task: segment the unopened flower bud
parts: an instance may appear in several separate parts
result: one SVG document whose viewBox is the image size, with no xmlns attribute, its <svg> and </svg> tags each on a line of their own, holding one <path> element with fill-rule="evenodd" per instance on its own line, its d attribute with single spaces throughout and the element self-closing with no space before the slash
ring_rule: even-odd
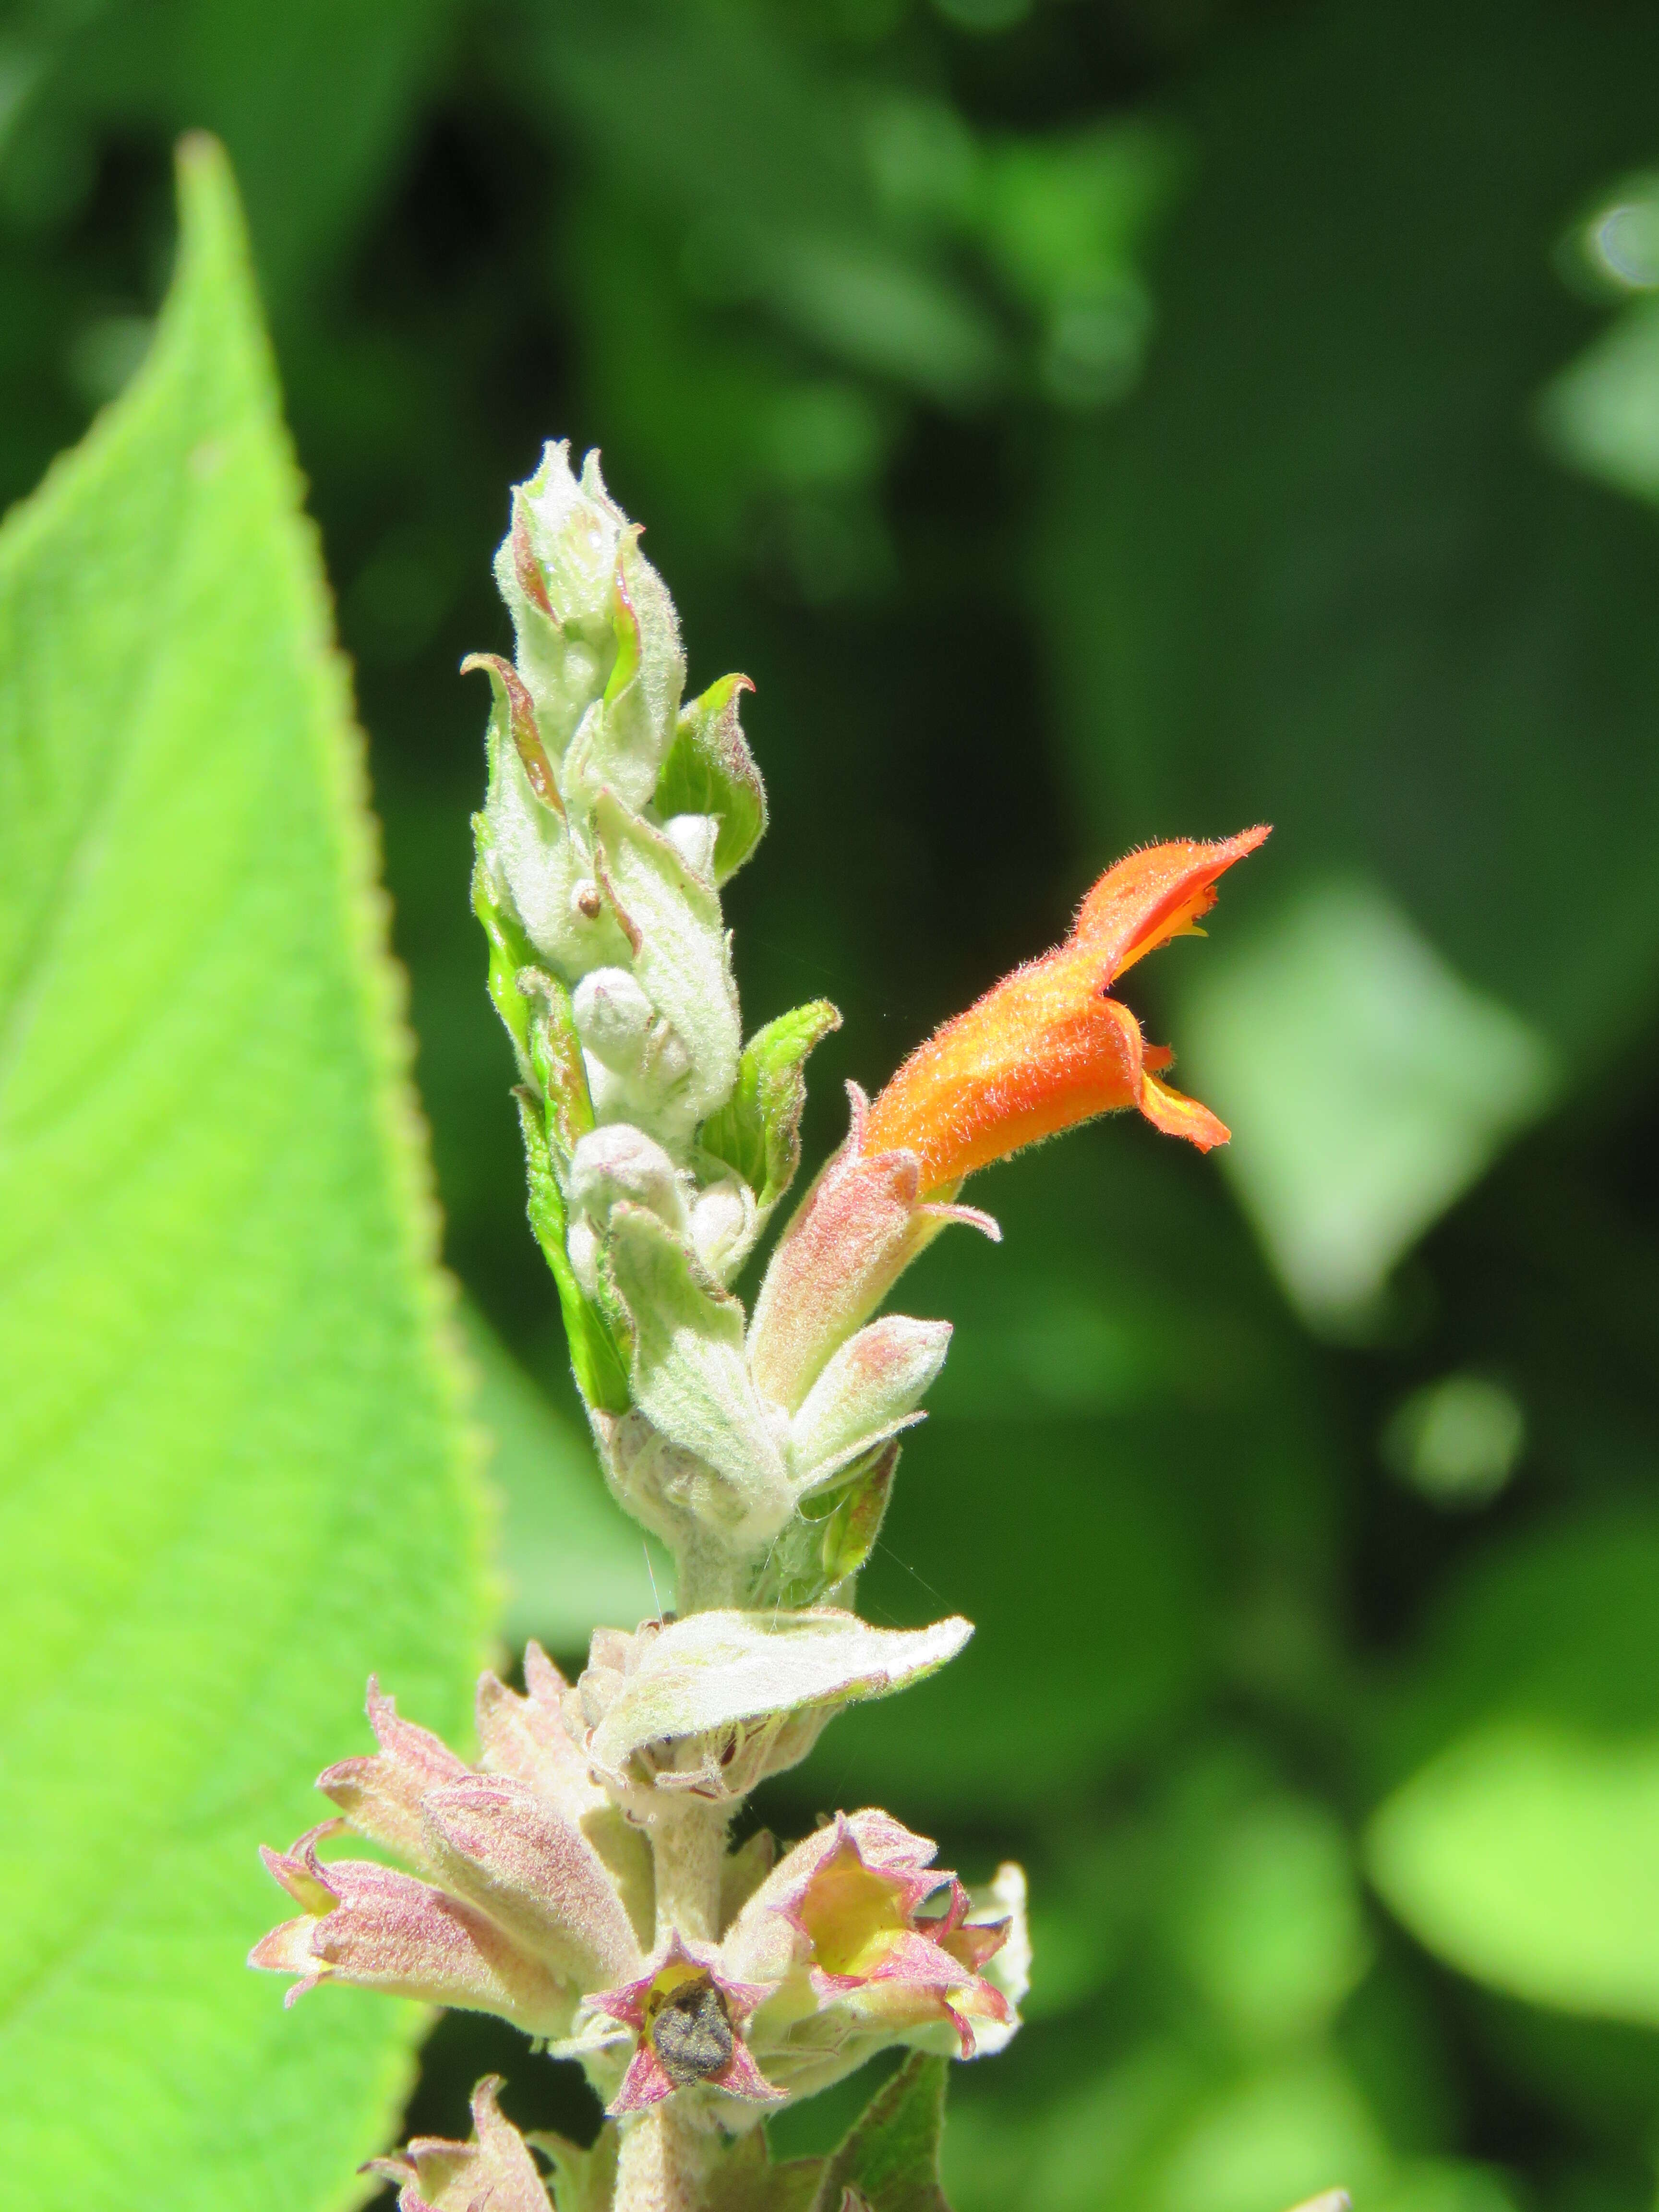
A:
<svg viewBox="0 0 1659 2212">
<path fill-rule="evenodd" d="M 691 1068 L 690 1057 L 684 1041 L 658 1011 L 631 971 L 607 965 L 584 975 L 572 996 L 573 1018 L 583 1047 L 596 1118 L 603 1121 L 625 1119 L 650 1123 L 660 1133 L 679 1142 L 688 1134 L 696 1108 L 678 1099 Z"/>
<path fill-rule="evenodd" d="M 672 817 L 664 823 L 664 833 L 695 875 L 713 878 L 719 823 L 713 816 L 701 813 L 684 813 Z"/>
<path fill-rule="evenodd" d="M 691 1212 L 692 1249 L 708 1273 L 720 1281 L 728 1280 L 752 1245 L 758 1227 L 758 1209 L 751 1187 L 730 1176 L 711 1184 L 697 1196 Z"/>
<path fill-rule="evenodd" d="M 594 1129 L 578 1141 L 571 1160 L 570 1188 L 573 1203 L 599 1224 L 606 1220 L 616 1204 L 624 1202 L 646 1206 L 679 1236 L 689 1234 L 690 1221 L 681 1174 L 665 1149 L 641 1130 L 623 1122 Z"/>
<path fill-rule="evenodd" d="M 665 1437 L 637 1409 L 617 1417 L 598 1413 L 591 1416 L 600 1448 L 601 1464 L 608 1486 L 623 1508 L 678 1554 L 696 1534 L 700 1523 L 718 1519 L 724 1491 L 721 1479 L 699 1455 Z"/>
<path fill-rule="evenodd" d="M 626 1073 L 636 1070 L 648 1034 L 656 1018 L 655 1010 L 632 974 L 626 969 L 608 966 L 590 971 L 578 984 L 572 996 L 573 1016 L 586 1050 L 606 1066 Z"/>
<path fill-rule="evenodd" d="M 993 1219 L 976 1210 L 921 1198 L 920 1166 L 914 1154 L 900 1150 L 868 1157 L 864 1141 L 867 1101 L 849 1084 L 854 1124 L 845 1146 L 826 1165 L 798 1209 L 775 1249 L 757 1299 L 750 1335 L 750 1366 L 762 1395 L 793 1413 L 833 1353 L 867 1320 L 905 1267 L 950 1221 L 965 1221 L 996 1240 L 1000 1233 Z"/>
<path fill-rule="evenodd" d="M 817 1486 L 923 1416 L 915 1409 L 943 1366 L 952 1332 L 950 1323 L 889 1316 L 859 1331 L 830 1359 L 791 1424 L 789 1450 L 792 1472 L 803 1492 Z"/>
<path fill-rule="evenodd" d="M 597 454 L 586 456 L 580 480 L 571 472 L 567 444 L 549 444 L 536 474 L 514 494 L 512 528 L 496 558 L 496 579 L 515 621 L 519 667 L 534 702 L 543 740 L 556 765 L 578 782 L 608 782 L 634 805 L 650 799 L 659 765 L 674 736 L 684 669 L 672 599 L 637 547 L 638 532 L 604 485 Z"/>
</svg>

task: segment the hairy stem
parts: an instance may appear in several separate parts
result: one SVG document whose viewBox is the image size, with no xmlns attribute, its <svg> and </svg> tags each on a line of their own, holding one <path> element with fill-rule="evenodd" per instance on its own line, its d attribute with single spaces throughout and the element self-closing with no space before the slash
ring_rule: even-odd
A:
<svg viewBox="0 0 1659 2212">
<path fill-rule="evenodd" d="M 720 1900 L 729 1808 L 689 1798 L 657 1814 L 650 1827 L 655 1872 L 657 1941 L 661 1942 L 675 1929 L 690 1940 L 712 1944 L 720 1936 Z"/>
<path fill-rule="evenodd" d="M 697 1612 L 724 1607 L 740 1607 L 747 1602 L 755 1572 L 751 1561 L 734 1557 L 723 1542 L 713 1541 L 698 1531 L 688 1541 L 677 1559 L 677 1612 L 683 1618 Z"/>
<path fill-rule="evenodd" d="M 661 1942 L 674 1930 L 693 1942 L 712 1943 L 719 1938 L 720 1889 L 729 1808 L 689 1797 L 664 1806 L 649 1825 L 656 1882 L 656 1937 Z M 711 2148 L 711 2137 L 685 2095 L 670 2097 L 623 2122 L 614 2212 L 698 2212 Z"/>
<path fill-rule="evenodd" d="M 670 2098 L 627 2119 L 623 2127 L 613 2212 L 699 2212 L 711 2144 L 710 2138 L 684 2110 L 679 2099 Z"/>
</svg>

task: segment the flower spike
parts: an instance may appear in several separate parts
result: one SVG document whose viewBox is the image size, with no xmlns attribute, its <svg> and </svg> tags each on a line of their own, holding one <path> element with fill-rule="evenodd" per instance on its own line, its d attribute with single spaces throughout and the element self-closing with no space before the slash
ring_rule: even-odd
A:
<svg viewBox="0 0 1659 2212">
<path fill-rule="evenodd" d="M 923 1191 L 946 1189 L 978 1168 L 1097 1115 L 1133 1105 L 1164 1133 L 1185 1137 L 1204 1152 L 1228 1140 L 1229 1131 L 1208 1109 L 1156 1079 L 1173 1058 L 1168 1048 L 1146 1046 L 1138 1018 L 1108 992 L 1114 981 L 1143 956 L 1195 927 L 1215 901 L 1217 878 L 1270 834 L 1261 825 L 1218 843 L 1179 841 L 1132 854 L 1104 874 L 1083 902 L 1072 933 L 1060 946 L 1012 973 L 906 1060 L 871 1109 L 860 1145 L 866 1157 L 906 1150 L 918 1158 Z"/>
<path fill-rule="evenodd" d="M 472 902 L 488 942 L 488 989 L 514 1047 L 532 1227 L 550 1268 L 605 1476 L 614 1497 L 674 1553 L 673 1608 L 634 1626 L 599 1626 L 574 1686 L 531 1643 L 519 1689 L 487 1673 L 477 1688 L 477 1759 L 463 1757 L 369 1681 L 373 1741 L 319 1776 L 332 1817 L 265 1860 L 289 1915 L 253 1947 L 251 1965 L 291 1978 L 288 2002 L 325 1981 L 495 2014 L 585 2074 L 611 2115 L 591 2148 L 520 2131 L 501 2110 L 494 2076 L 475 2089 L 471 2141 L 420 2138 L 366 2168 L 398 2187 L 399 2212 L 644 2212 L 833 2197 L 839 2212 L 872 2212 L 865 2196 L 812 2160 L 771 2169 L 760 2121 L 894 2048 L 977 2059 L 1017 2032 L 1030 1965 L 1024 1875 L 1011 1864 L 975 1893 L 934 1863 L 937 1846 L 876 1808 L 838 1815 L 781 1852 L 764 1833 L 730 1847 L 732 1813 L 760 1780 L 795 1765 L 842 1706 L 896 1691 L 950 1660 L 973 1632 L 964 1619 L 893 1631 L 859 1618 L 855 1583 L 877 1540 L 901 1446 L 947 1355 L 950 1323 L 877 1311 L 908 1263 L 950 1224 L 1000 1237 L 992 1217 L 957 1202 L 963 1177 L 1017 1147 L 1119 1105 L 1206 1146 L 1227 1132 L 1156 1079 L 1170 1060 L 1109 989 L 1138 958 L 1197 926 L 1224 870 L 1267 834 L 1148 848 L 1095 885 L 1064 945 L 1008 978 L 908 1060 L 873 1106 L 850 1085 L 851 1128 L 776 1243 L 750 1312 L 734 1285 L 799 1165 L 805 1055 L 840 1018 L 824 1000 L 779 1014 L 744 1042 L 720 891 L 766 828 L 766 793 L 738 720 L 749 679 L 728 676 L 683 704 L 686 664 L 672 600 L 590 455 L 578 473 L 558 445 L 517 492 L 495 571 L 514 623 L 514 657 L 471 656 L 493 687 Z M 353 1833 L 369 1856 L 324 1856 Z"/>
</svg>

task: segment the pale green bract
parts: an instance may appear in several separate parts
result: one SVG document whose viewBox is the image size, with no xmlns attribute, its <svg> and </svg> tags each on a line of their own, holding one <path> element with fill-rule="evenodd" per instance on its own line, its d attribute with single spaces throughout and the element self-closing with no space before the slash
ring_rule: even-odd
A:
<svg viewBox="0 0 1659 2212">
<path fill-rule="evenodd" d="M 921 1631 L 890 1630 L 871 1626 L 844 1612 L 830 1608 L 768 1614 L 711 1609 L 643 1634 L 644 1652 L 592 1731 L 587 1746 L 596 1765 L 617 1769 L 647 1746 L 782 1714 L 823 1717 L 842 1705 L 890 1694 L 936 1670 L 961 1650 L 973 1632 L 966 1620 L 954 1616 Z"/>
<path fill-rule="evenodd" d="M 165 2199 L 172 2212 L 300 2212 L 347 2202 L 356 2163 L 386 2139 L 410 2075 L 413 2007 L 320 2002 L 296 2035 L 275 1986 L 242 1965 L 270 1905 L 255 1847 L 309 1823 L 319 1765 L 361 1740 L 362 1680 L 377 1664 L 437 1726 L 462 1731 L 483 1634 L 479 1528 L 457 1367 L 447 1350 L 434 1226 L 349 701 L 251 284 L 240 216 L 222 154 L 199 140 L 183 156 L 181 263 L 149 361 L 125 395 L 0 536 L 0 1534 L 11 1565 L 0 1680 L 0 1877 L 12 1902 L 0 1936 L 0 2160 L 9 2212 L 112 2212 Z"/>
</svg>

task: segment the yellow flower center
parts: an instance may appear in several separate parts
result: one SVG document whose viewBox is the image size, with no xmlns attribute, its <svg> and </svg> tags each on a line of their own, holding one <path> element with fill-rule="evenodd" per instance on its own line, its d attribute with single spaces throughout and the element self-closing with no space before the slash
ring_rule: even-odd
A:
<svg viewBox="0 0 1659 2212">
<path fill-rule="evenodd" d="M 800 1908 L 799 1919 L 811 1940 L 817 1963 L 828 1973 L 865 1976 L 876 1970 L 896 1939 L 908 1930 L 899 1893 L 891 1881 L 865 1867 L 854 1850 L 844 1848 L 825 1863 L 812 1880 Z"/>
</svg>

